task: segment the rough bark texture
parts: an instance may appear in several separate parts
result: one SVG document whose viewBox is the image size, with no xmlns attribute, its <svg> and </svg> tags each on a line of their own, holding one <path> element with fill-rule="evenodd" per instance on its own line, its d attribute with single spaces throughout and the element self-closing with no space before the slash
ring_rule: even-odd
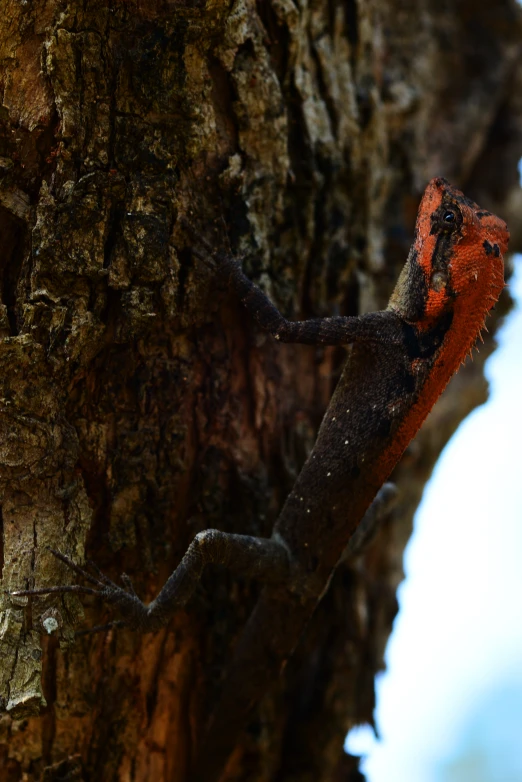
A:
<svg viewBox="0 0 522 782">
<path fill-rule="evenodd" d="M 178 217 L 185 214 L 215 243 L 246 255 L 245 267 L 288 316 L 355 314 L 384 307 L 409 248 L 418 198 L 428 178 L 441 174 L 509 221 L 515 250 L 522 244 L 517 163 L 522 154 L 522 25 L 515 0 L 414 0 L 111 0 L 3 0 L 0 28 L 3 97 L 0 112 L 0 468 L 3 590 L 68 582 L 72 578 L 46 549 L 51 545 L 81 561 L 88 555 L 113 577 L 125 570 L 142 596 L 154 596 L 196 532 L 208 527 L 266 536 L 311 444 L 339 372 L 343 350 L 278 345 L 260 333 L 206 267 L 192 258 Z M 209 713 L 219 694 L 221 672 L 259 589 L 216 570 L 206 574 L 197 596 L 164 632 L 142 638 L 124 631 L 72 638 L 84 612 L 77 598 L 1 598 L 0 651 L 0 777 L 4 780 L 186 781 Z M 468 362 L 449 387 L 395 473 L 402 497 L 364 560 L 342 564 L 283 678 L 267 695 L 240 741 L 222 780 L 316 782 L 359 779 L 356 759 L 343 755 L 343 736 L 352 725 L 373 719 L 374 685 L 396 609 L 395 590 L 402 577 L 401 556 L 423 486 L 442 447 L 463 417 L 487 395 L 481 364 L 492 346 L 490 338 L 473 365 Z M 110 618 L 98 605 L 84 600 L 86 627 Z"/>
</svg>

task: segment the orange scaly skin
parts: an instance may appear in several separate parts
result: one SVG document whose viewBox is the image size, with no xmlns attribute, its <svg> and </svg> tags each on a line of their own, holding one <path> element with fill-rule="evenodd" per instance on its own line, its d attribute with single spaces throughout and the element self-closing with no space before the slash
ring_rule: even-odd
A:
<svg viewBox="0 0 522 782">
<path fill-rule="evenodd" d="M 319 430 L 316 443 L 281 511 L 270 540 L 208 530 L 196 536 L 176 570 L 151 605 L 144 605 L 128 586 L 124 590 L 101 575 L 88 575 L 67 557 L 57 554 L 68 566 L 87 579 L 93 586 L 64 586 L 20 591 L 17 595 L 80 592 L 97 594 L 114 605 L 126 625 L 146 633 L 166 624 L 174 612 L 190 598 L 204 566 L 211 561 L 225 564 L 236 572 L 261 579 L 267 584 L 237 643 L 205 741 L 199 750 L 193 780 L 208 782 L 216 780 L 248 716 L 285 665 L 328 584 L 339 559 L 374 498 L 448 382 L 474 344 L 487 314 L 504 288 L 502 255 L 506 252 L 509 236 L 505 222 L 477 206 L 442 178 L 430 181 L 419 208 L 414 242 L 386 311 L 350 318 L 333 318 L 292 323 L 285 320 L 262 292 L 245 276 L 234 259 L 219 255 L 219 268 L 259 324 L 281 341 L 352 346 L 346 365 Z"/>
<path fill-rule="evenodd" d="M 439 291 L 428 287 L 425 316 L 415 324 L 419 330 L 426 330 L 451 307 L 453 314 L 452 323 L 445 336 L 422 393 L 412 406 L 396 435 L 396 439 L 382 456 L 384 462 L 391 462 L 390 471 L 418 430 L 451 377 L 467 357 L 485 325 L 485 318 L 498 299 L 505 285 L 503 256 L 508 250 L 509 233 L 505 222 L 464 197 L 462 193 L 439 177 L 429 183 L 419 207 L 414 243 L 409 254 L 416 253 L 427 287 L 433 272 L 433 258 L 438 237 L 432 231 L 431 215 L 443 206 L 443 197 L 451 194 L 461 210 L 462 220 L 460 233 L 454 245 L 448 267 L 448 285 L 442 285 Z M 402 313 L 394 302 L 396 296 L 395 292 L 388 307 Z"/>
</svg>

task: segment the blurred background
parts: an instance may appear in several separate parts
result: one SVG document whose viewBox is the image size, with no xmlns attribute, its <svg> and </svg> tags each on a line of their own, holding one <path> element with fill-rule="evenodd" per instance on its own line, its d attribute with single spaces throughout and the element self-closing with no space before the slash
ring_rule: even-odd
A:
<svg viewBox="0 0 522 782">
<path fill-rule="evenodd" d="M 398 593 L 400 608 L 386 652 L 387 672 L 378 677 L 376 718 L 380 741 L 368 727 L 352 730 L 345 745 L 348 752 L 366 757 L 361 766 L 369 782 L 520 782 L 522 778 L 522 529 L 521 456 L 518 445 L 522 440 L 522 256 L 517 256 L 509 290 L 517 303 L 498 335 L 498 348 L 486 363 L 486 374 L 490 383 L 490 399 L 463 422 L 437 464 L 415 519 L 415 531 L 405 553 L 405 579 Z"/>
</svg>

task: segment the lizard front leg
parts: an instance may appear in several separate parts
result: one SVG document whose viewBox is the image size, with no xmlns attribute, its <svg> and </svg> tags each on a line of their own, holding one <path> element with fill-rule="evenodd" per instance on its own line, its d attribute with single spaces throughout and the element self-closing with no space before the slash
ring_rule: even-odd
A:
<svg viewBox="0 0 522 782">
<path fill-rule="evenodd" d="M 192 595 L 207 564 L 217 564 L 227 566 L 236 576 L 262 580 L 266 583 L 280 583 L 289 577 L 290 560 L 286 546 L 276 540 L 228 533 L 213 529 L 208 529 L 197 534 L 189 546 L 183 558 L 154 600 L 149 605 L 142 602 L 135 592 L 129 577 L 122 573 L 123 588 L 104 576 L 94 563 L 90 563 L 95 575 L 80 567 L 64 554 L 53 550 L 53 554 L 67 566 L 88 582 L 91 586 L 77 585 L 66 585 L 34 589 L 28 589 L 11 592 L 12 596 L 34 596 L 52 594 L 78 593 L 97 596 L 115 608 L 119 617 L 126 626 L 143 633 L 155 631 L 166 625 L 174 613 L 185 605 Z"/>
<path fill-rule="evenodd" d="M 244 274 L 238 260 L 232 256 L 221 252 L 213 253 L 201 237 L 198 237 L 198 244 L 192 248 L 193 253 L 219 273 L 220 277 L 227 279 L 229 285 L 261 328 L 269 333 L 279 342 L 335 346 L 346 345 L 356 342 L 372 342 L 392 344 L 401 344 L 401 335 L 390 328 L 391 313 L 387 311 L 367 313 L 361 316 L 313 318 L 302 321 L 290 321 L 286 319 L 259 287 Z"/>
<path fill-rule="evenodd" d="M 20 590 L 9 593 L 15 597 L 75 593 L 95 596 L 110 604 L 118 615 L 117 625 L 122 625 L 142 633 L 153 632 L 166 625 L 177 610 L 185 606 L 195 590 L 205 567 L 210 564 L 224 565 L 236 576 L 274 585 L 286 583 L 291 587 L 302 581 L 284 543 L 280 540 L 233 534 L 209 528 L 197 534 L 180 562 L 154 600 L 148 604 L 144 603 L 135 592 L 131 581 L 125 573 L 121 577 L 124 587 L 120 586 L 104 575 L 93 562 L 88 563 L 93 573 L 79 566 L 63 553 L 51 549 L 53 555 L 87 582 L 90 586 L 79 584 Z M 383 517 L 388 513 L 396 498 L 396 486 L 387 482 L 381 489 L 366 514 L 345 553 L 344 558 L 359 556 L 375 533 Z"/>
</svg>

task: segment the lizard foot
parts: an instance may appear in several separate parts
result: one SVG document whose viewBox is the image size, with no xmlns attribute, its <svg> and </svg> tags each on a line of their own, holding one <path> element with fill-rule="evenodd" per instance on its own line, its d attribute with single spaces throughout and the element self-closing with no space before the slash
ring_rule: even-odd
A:
<svg viewBox="0 0 522 782">
<path fill-rule="evenodd" d="M 136 594 L 131 579 L 125 574 L 120 575 L 124 586 L 120 586 L 104 575 L 95 563 L 89 560 L 87 564 L 94 574 L 79 566 L 64 554 L 49 547 L 52 554 L 78 575 L 90 584 L 90 586 L 77 584 L 11 591 L 10 596 L 33 596 L 53 594 L 66 594 L 71 593 L 92 595 L 99 598 L 115 607 L 121 619 L 102 628 L 93 628 L 94 631 L 112 626 L 128 626 L 135 629 L 146 629 L 148 617 L 148 606 L 143 603 Z"/>
</svg>

